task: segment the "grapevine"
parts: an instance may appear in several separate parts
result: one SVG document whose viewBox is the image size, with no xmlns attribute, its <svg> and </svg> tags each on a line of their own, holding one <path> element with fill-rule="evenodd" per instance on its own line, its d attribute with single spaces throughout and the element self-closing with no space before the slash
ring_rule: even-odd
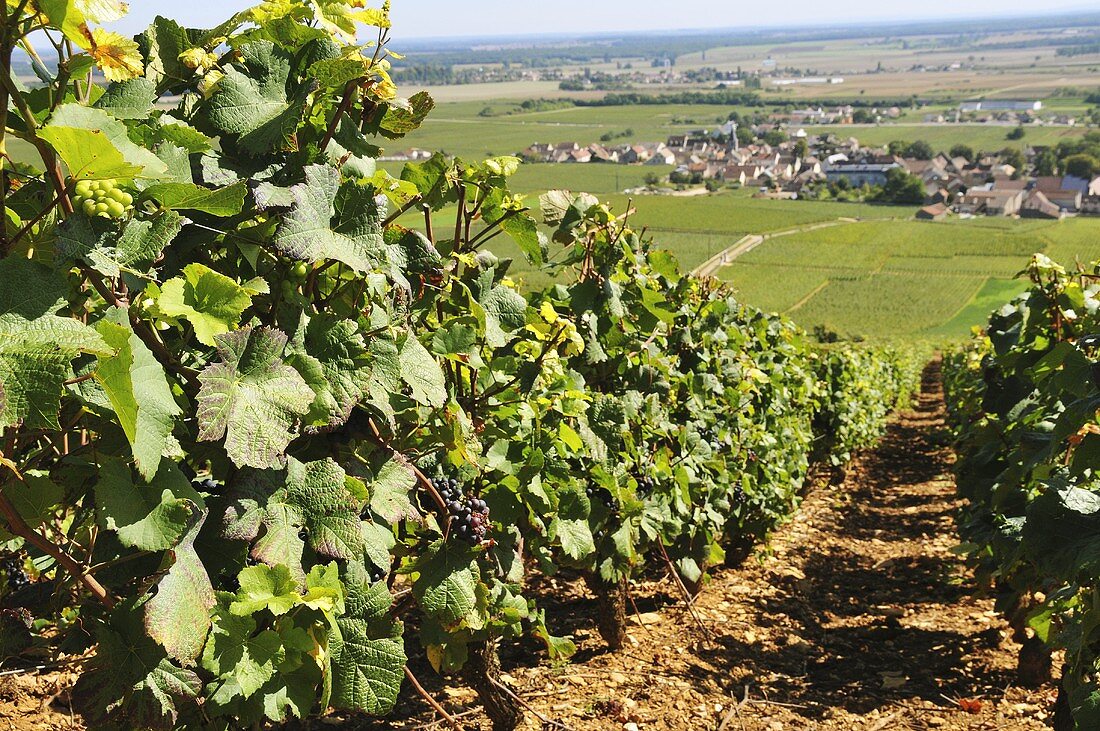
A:
<svg viewBox="0 0 1100 731">
<path fill-rule="evenodd" d="M 5 549 L 0 614 L 33 651 L 81 661 L 73 704 L 92 727 L 240 729 L 332 713 L 386 716 L 406 683 L 425 694 L 406 653 L 475 688 L 496 729 L 514 728 L 524 711 L 499 676 L 498 646 L 536 637 L 553 661 L 566 661 L 576 647 L 540 605 L 531 574 L 569 568 L 584 577 L 602 605 L 600 630 L 612 647 L 622 646 L 629 583 L 656 555 L 694 588 L 723 562 L 759 543 L 795 509 L 811 458 L 843 460 L 878 438 L 888 411 L 909 396 L 919 355 L 874 348 L 821 352 L 790 320 L 745 306 L 724 285 L 682 274 L 673 257 L 592 196 L 555 190 L 532 202 L 508 189 L 519 159 L 462 160 L 439 153 L 392 176 L 377 165 L 385 148 L 427 121 L 434 103 L 424 91 L 403 97 L 390 78 L 390 7 L 314 0 L 262 3 L 206 30 L 162 18 L 131 40 L 100 27 L 115 3 L 10 3 L 3 27 L 5 135 L 22 139 L 38 156 L 33 166 L 0 159 L 5 225 L 0 243 L 0 540 Z M 57 69 L 40 71 L 50 93 L 26 93 L 10 78 L 11 49 L 42 28 L 64 39 Z M 532 265 L 545 267 L 555 285 L 524 293 L 489 244 L 507 235 Z M 9 596 L 42 587 L 34 623 L 10 622 Z"/>
<path fill-rule="evenodd" d="M 967 346 L 948 353 L 944 359 L 944 386 L 949 418 L 957 436 L 956 480 L 960 496 L 966 499 L 958 524 L 971 563 L 981 582 L 997 590 L 997 608 L 1005 613 L 1021 646 L 1017 678 L 1024 685 L 1038 685 L 1050 680 L 1052 649 L 1065 649 L 1066 657 L 1054 722 L 1056 729 L 1093 728 L 1100 722 L 1099 647 L 1091 631 L 1100 616 L 1092 554 L 1096 547 L 1097 511 L 1096 454 L 1098 381 L 1096 377 L 1097 345 L 1097 264 L 1071 272 L 1038 253 L 1026 269 L 1030 289 L 991 315 L 987 327 Z"/>
</svg>

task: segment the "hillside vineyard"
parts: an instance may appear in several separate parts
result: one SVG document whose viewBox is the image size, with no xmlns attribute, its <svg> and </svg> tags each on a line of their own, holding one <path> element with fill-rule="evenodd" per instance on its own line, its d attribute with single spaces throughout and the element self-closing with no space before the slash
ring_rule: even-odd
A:
<svg viewBox="0 0 1100 731">
<path fill-rule="evenodd" d="M 425 155 L 392 173 L 376 164 L 386 149 L 428 122 L 435 103 L 425 91 L 402 97 L 390 74 L 390 9 L 315 0 L 262 3 L 204 31 L 160 16 L 134 40 L 103 27 L 126 10 L 120 2 L 8 2 L 0 23 L 2 135 L 34 148 L 34 163 L 4 161 L 0 190 L 6 214 L 0 256 L 0 660 L 18 676 L 63 668 L 72 724 L 109 729 L 253 729 L 304 719 L 403 715 L 418 703 L 456 729 L 464 726 L 429 688 L 468 688 L 495 730 L 548 721 L 514 690 L 501 668 L 501 650 L 559 665 L 577 653 L 557 582 L 587 587 L 605 649 L 627 654 L 632 584 L 667 575 L 686 614 L 716 574 L 743 562 L 795 513 L 815 474 L 844 479 L 846 467 L 880 440 L 895 409 L 909 407 L 934 348 L 922 344 L 843 342 L 825 331 L 812 338 L 786 318 L 747 305 L 720 281 L 687 273 L 631 217 L 586 194 L 556 189 L 530 200 L 508 188 L 519 158 Z M 981 565 L 1009 587 L 1040 641 L 1070 647 L 1064 698 L 1082 729 L 1095 723 L 1093 671 L 1088 617 L 1088 535 L 1054 530 L 1062 512 L 1088 522 L 1091 442 L 1096 436 L 1089 316 L 1095 311 L 1093 278 L 1035 259 L 1032 294 L 999 313 L 972 348 L 947 357 L 949 396 L 961 440 L 960 487 L 971 499 L 963 528 Z M 57 49 L 56 65 L 33 57 L 34 88 L 12 76 L 12 50 L 43 30 Z M 506 240 L 529 266 L 554 272 L 550 285 L 522 292 L 495 247 Z M 987 482 L 1008 464 L 1013 501 L 985 500 Z M 1040 461 L 1021 435 L 1033 424 L 1050 434 Z M 24 698 L 0 684 L 0 709 L 15 708 Z M 1024 546 L 1002 556 L 996 530 Z M 1035 400 L 1037 411 L 1016 423 L 1019 400 Z M 984 448 L 991 429 L 1010 453 Z"/>
</svg>

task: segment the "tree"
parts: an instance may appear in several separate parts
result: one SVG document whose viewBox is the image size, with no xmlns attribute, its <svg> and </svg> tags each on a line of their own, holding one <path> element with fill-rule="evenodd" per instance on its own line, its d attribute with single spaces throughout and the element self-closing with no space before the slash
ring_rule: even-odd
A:
<svg viewBox="0 0 1100 731">
<path fill-rule="evenodd" d="M 899 156 L 903 156 L 905 152 L 909 149 L 911 143 L 907 141 L 897 140 L 889 142 L 887 148 L 890 155 Z"/>
<path fill-rule="evenodd" d="M 1007 132 L 1006 138 L 1013 141 L 1023 139 L 1026 133 L 1026 131 L 1022 124 Z"/>
<path fill-rule="evenodd" d="M 659 175 L 653 172 L 647 172 L 644 177 L 644 181 L 647 186 L 652 187 L 658 186 L 661 180 Z"/>
<path fill-rule="evenodd" d="M 1089 180 L 1100 173 L 1100 159 L 1090 154 L 1082 153 L 1068 156 L 1063 162 L 1063 167 L 1065 174 Z"/>
<path fill-rule="evenodd" d="M 860 108 L 854 111 L 852 115 L 852 122 L 858 124 L 871 124 L 876 121 L 874 116 L 868 109 Z"/>
<path fill-rule="evenodd" d="M 969 161 L 975 159 L 975 154 L 973 148 L 965 144 L 954 144 L 949 151 L 949 156 L 953 158 L 962 157 Z"/>
<path fill-rule="evenodd" d="M 1017 178 L 1027 173 L 1027 161 L 1022 151 L 1017 148 L 1009 147 L 1002 150 L 999 154 L 1002 163 L 1009 165 L 1016 169 L 1013 178 Z"/>
<path fill-rule="evenodd" d="M 808 153 L 808 144 L 804 137 L 796 140 L 794 147 L 794 154 L 799 159 L 804 159 Z"/>
<path fill-rule="evenodd" d="M 1058 165 L 1058 158 L 1055 152 L 1050 149 L 1044 149 L 1036 156 L 1034 166 L 1034 173 L 1038 176 L 1052 176 L 1057 173 Z"/>
<path fill-rule="evenodd" d="M 928 142 L 922 140 L 918 140 L 907 146 L 904 152 L 904 157 L 922 160 L 930 160 L 935 154 L 931 146 Z"/>
<path fill-rule="evenodd" d="M 788 136 L 782 129 L 770 129 L 762 137 L 763 142 L 773 147 L 778 146 L 787 141 Z"/>
<path fill-rule="evenodd" d="M 911 174 L 899 167 L 888 170 L 886 174 L 886 180 L 880 193 L 879 201 L 901 204 L 919 204 L 923 202 L 925 197 L 924 185 L 921 179 Z"/>
</svg>

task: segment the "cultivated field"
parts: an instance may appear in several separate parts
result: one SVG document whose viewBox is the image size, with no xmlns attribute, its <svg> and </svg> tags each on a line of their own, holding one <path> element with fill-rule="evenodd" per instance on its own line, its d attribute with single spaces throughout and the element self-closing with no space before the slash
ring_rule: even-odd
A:
<svg viewBox="0 0 1100 731">
<path fill-rule="evenodd" d="M 769 240 L 720 270 L 720 276 L 734 284 L 749 303 L 786 312 L 806 328 L 822 326 L 844 334 L 871 337 L 960 337 L 985 319 L 992 307 L 1024 288 L 1014 277 L 1033 253 L 1042 252 L 1066 264 L 1100 257 L 1100 219 L 1077 218 L 1059 222 L 980 219 L 934 223 L 913 221 L 872 221 L 849 223 Z"/>
</svg>

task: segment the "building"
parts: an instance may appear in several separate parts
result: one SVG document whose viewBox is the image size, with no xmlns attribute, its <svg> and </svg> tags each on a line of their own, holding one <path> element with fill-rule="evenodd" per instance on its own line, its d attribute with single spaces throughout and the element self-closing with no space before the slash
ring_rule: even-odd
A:
<svg viewBox="0 0 1100 731">
<path fill-rule="evenodd" d="M 964 194 L 959 204 L 959 212 L 966 214 L 984 214 L 990 216 L 1011 216 L 1019 213 L 1024 197 L 1024 192 L 1020 190 L 994 190 L 983 188 L 976 188 L 968 191 Z"/>
<path fill-rule="evenodd" d="M 870 185 L 883 185 L 886 181 L 887 172 L 892 169 L 902 167 L 896 162 L 885 163 L 877 162 L 864 163 L 838 162 L 829 164 L 823 166 L 822 171 L 830 182 L 837 182 L 844 177 L 852 187 L 861 187 L 865 184 Z"/>
<path fill-rule="evenodd" d="M 1050 201 L 1042 191 L 1038 190 L 1031 190 L 1023 204 L 1020 213 L 1021 217 L 1038 218 L 1059 219 L 1063 217 L 1064 213 L 1061 208 Z"/>
<path fill-rule="evenodd" d="M 948 209 L 944 203 L 934 203 L 920 208 L 916 214 L 916 219 L 921 220 L 941 220 L 946 217 Z"/>
<path fill-rule="evenodd" d="M 1043 106 L 1041 101 L 1013 100 L 979 100 L 981 101 L 962 102 L 959 107 L 960 112 L 997 111 L 1037 111 L 1041 110 Z"/>
</svg>

